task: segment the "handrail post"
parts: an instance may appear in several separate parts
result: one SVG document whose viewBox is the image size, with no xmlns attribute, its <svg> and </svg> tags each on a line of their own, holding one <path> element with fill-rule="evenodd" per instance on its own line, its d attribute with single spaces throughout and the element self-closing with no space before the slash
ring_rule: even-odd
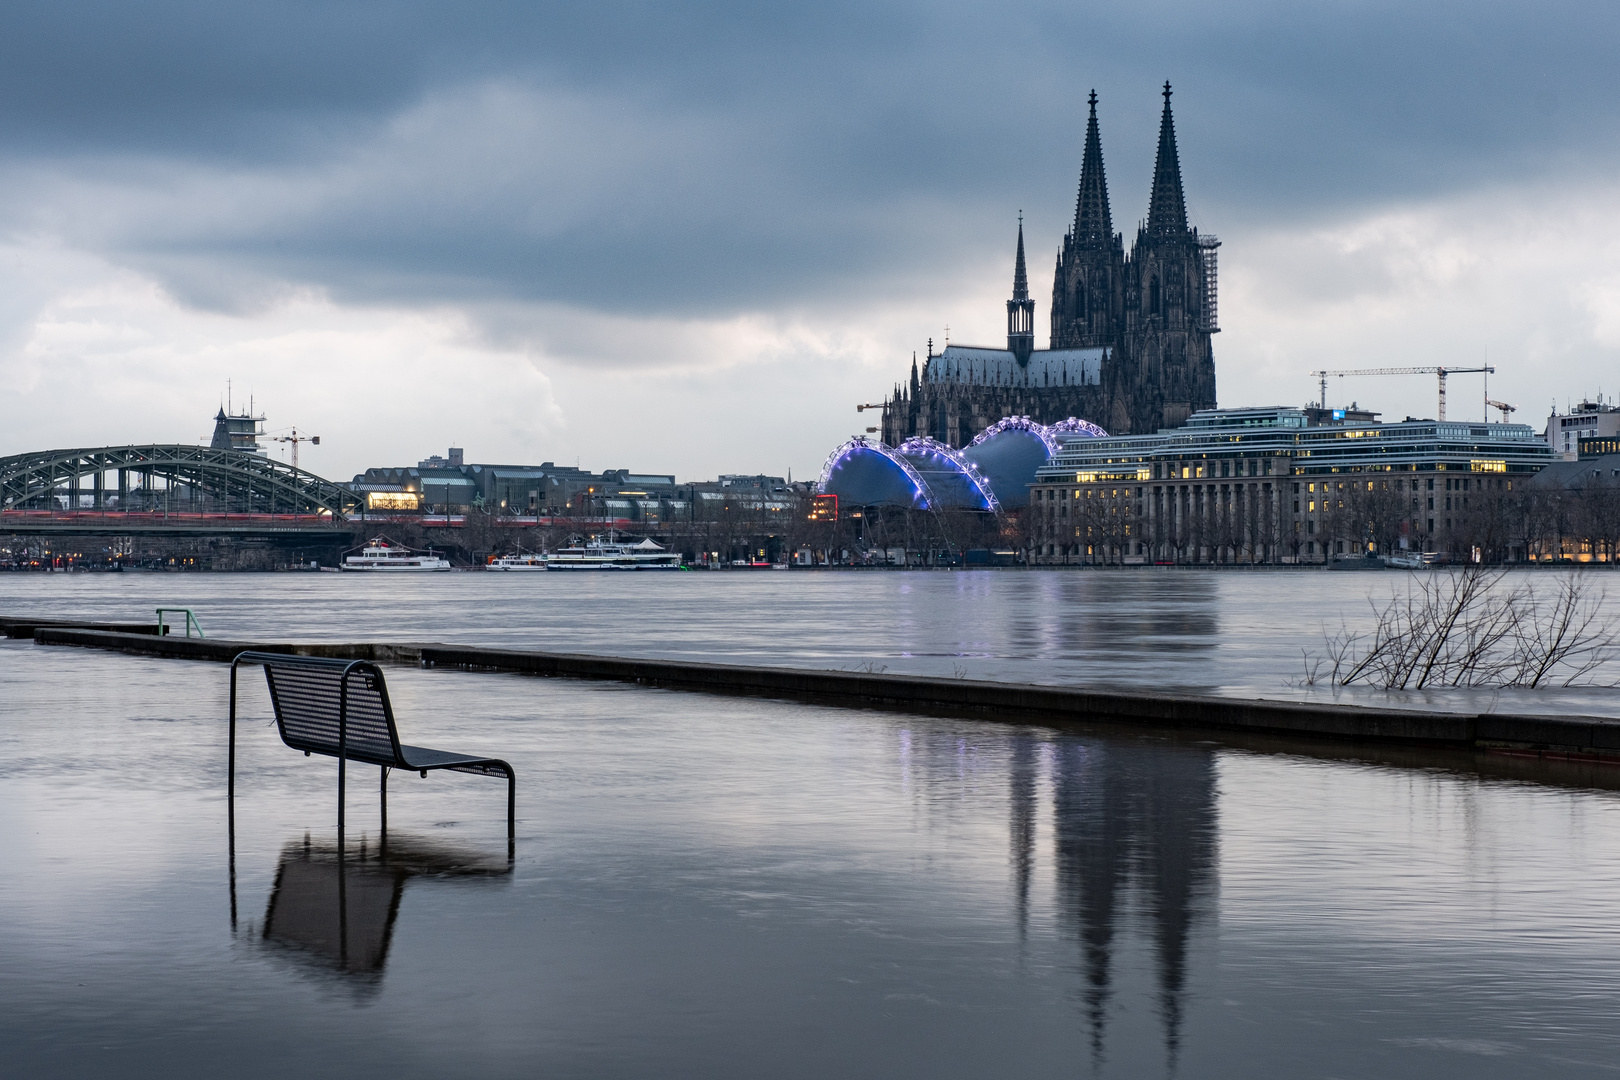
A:
<svg viewBox="0 0 1620 1080">
<path fill-rule="evenodd" d="M 339 727 L 337 832 L 339 857 L 341 862 L 344 844 L 345 811 L 346 749 L 346 715 L 348 682 L 353 666 L 345 669 L 340 680 L 340 698 Z"/>
<path fill-rule="evenodd" d="M 230 918 L 233 933 L 237 924 L 237 904 L 234 841 L 234 775 L 238 673 L 239 657 L 232 660 L 230 672 L 228 762 L 228 814 L 228 867 L 230 902 Z"/>
<path fill-rule="evenodd" d="M 185 636 L 189 639 L 194 628 L 199 639 L 206 637 L 192 609 L 176 607 L 158 607 L 156 611 L 158 626 L 158 636 L 165 636 L 167 630 L 164 620 L 165 613 L 183 613 L 185 617 Z"/>
</svg>

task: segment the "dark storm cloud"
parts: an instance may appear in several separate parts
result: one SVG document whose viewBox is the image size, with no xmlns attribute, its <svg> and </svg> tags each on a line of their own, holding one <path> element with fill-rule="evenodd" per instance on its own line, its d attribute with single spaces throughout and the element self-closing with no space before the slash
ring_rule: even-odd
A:
<svg viewBox="0 0 1620 1080">
<path fill-rule="evenodd" d="M 833 4 L 226 4 L 14 4 L 0 20 L 0 161 L 6 168 L 3 221 L 13 234 L 50 234 L 157 274 L 191 301 L 218 306 L 277 282 L 313 283 L 348 299 L 401 301 L 548 301 L 606 310 L 713 314 L 860 295 L 1008 246 L 1014 211 L 1028 212 L 1035 257 L 1048 260 L 1071 210 L 1086 90 L 1099 88 L 1117 228 L 1144 214 L 1162 79 L 1172 79 L 1190 201 L 1201 225 L 1222 231 L 1552 174 L 1596 174 L 1615 165 L 1617 121 L 1611 60 L 1620 14 L 1609 5 L 1342 4 Z"/>
</svg>

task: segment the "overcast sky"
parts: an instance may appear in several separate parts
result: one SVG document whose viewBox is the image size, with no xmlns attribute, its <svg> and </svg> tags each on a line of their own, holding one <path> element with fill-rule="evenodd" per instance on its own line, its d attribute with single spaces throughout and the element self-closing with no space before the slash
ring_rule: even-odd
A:
<svg viewBox="0 0 1620 1080">
<path fill-rule="evenodd" d="M 57 3 L 6 6 L 0 25 L 0 455 L 53 446 L 202 439 L 229 381 L 281 427 L 322 434 L 302 463 L 336 479 L 462 445 L 472 461 L 575 463 L 709 477 L 721 472 L 815 473 L 831 447 L 864 425 L 852 406 L 881 399 L 928 340 L 1002 342 L 1017 215 L 1024 211 L 1038 327 L 1047 326 L 1053 259 L 1073 209 L 1088 91 L 1096 88 L 1115 223 L 1129 238 L 1146 207 L 1162 82 L 1170 79 L 1192 223 L 1223 238 L 1217 369 L 1221 405 L 1305 402 L 1315 367 L 1495 363 L 1490 392 L 1539 428 L 1552 401 L 1620 390 L 1620 110 L 1615 109 L 1620 7 L 1597 3 L 1091 4 L 721 3 Z M 1345 379 L 1342 394 L 1393 416 L 1434 414 L 1430 378 Z M 1479 380 L 1453 378 L 1451 415 L 1480 415 Z"/>
</svg>

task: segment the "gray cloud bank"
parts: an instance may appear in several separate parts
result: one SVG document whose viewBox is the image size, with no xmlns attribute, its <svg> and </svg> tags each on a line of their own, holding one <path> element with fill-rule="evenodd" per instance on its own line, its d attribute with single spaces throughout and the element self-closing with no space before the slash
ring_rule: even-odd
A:
<svg viewBox="0 0 1620 1080">
<path fill-rule="evenodd" d="M 1190 201 L 1199 223 L 1219 231 L 1350 213 L 1376 203 L 1612 171 L 1617 153 L 1613 63 L 1620 9 L 1605 4 L 908 4 L 863 2 L 796 6 L 714 3 L 231 4 L 195 3 L 13 5 L 0 20 L 0 227 L 11 239 L 47 238 L 156 276 L 184 302 L 225 311 L 253 307 L 289 286 L 315 286 L 346 302 L 489 305 L 516 326 L 523 305 L 560 305 L 605 313 L 710 318 L 920 293 L 942 265 L 1007 248 L 1013 212 L 1027 211 L 1036 261 L 1048 261 L 1071 211 L 1087 90 L 1098 88 L 1116 223 L 1125 230 L 1144 210 L 1162 79 L 1172 80 Z"/>
</svg>

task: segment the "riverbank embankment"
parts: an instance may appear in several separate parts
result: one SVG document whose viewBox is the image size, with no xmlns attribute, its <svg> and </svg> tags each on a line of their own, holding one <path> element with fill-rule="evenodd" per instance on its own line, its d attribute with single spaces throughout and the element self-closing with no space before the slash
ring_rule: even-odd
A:
<svg viewBox="0 0 1620 1080">
<path fill-rule="evenodd" d="M 225 663 L 247 650 L 565 678 L 607 680 L 686 691 L 792 700 L 835 706 L 1037 724 L 1107 724 L 1142 729 L 1191 729 L 1299 737 L 1384 746 L 1439 747 L 1620 764 L 1620 721 L 1595 717 L 1459 713 L 1379 708 L 1329 703 L 1253 700 L 1142 691 L 1035 685 L 983 680 L 635 658 L 404 642 L 289 643 L 157 635 L 148 626 L 135 631 L 35 621 L 32 638 L 39 645 L 101 648 L 139 655 Z"/>
</svg>

